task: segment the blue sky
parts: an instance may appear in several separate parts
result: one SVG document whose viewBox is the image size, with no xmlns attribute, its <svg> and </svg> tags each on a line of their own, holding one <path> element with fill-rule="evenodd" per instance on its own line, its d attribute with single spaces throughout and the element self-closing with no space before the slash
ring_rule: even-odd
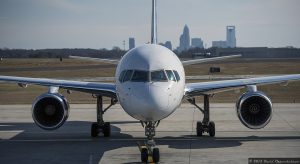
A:
<svg viewBox="0 0 300 164">
<path fill-rule="evenodd" d="M 110 49 L 114 46 L 122 47 L 123 39 L 127 42 L 129 37 L 135 37 L 137 46 L 149 42 L 150 38 L 151 0 L 0 0 L 0 47 L 33 49 L 48 48 L 106 48 Z M 185 24 L 189 25 L 191 37 L 198 37 L 202 38 L 209 48 L 212 40 L 225 40 L 225 27 L 228 25 L 235 25 L 236 29 L 237 45 L 245 47 L 259 46 L 278 47 L 291 46 L 300 47 L 300 0 L 158 0 L 158 38 L 159 42 L 172 41 L 173 47 L 178 46 L 179 38 Z"/>
</svg>

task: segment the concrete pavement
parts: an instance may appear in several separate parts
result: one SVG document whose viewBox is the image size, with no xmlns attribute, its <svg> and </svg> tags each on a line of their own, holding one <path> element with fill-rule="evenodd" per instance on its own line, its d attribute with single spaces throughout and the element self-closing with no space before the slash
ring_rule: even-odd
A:
<svg viewBox="0 0 300 164">
<path fill-rule="evenodd" d="M 104 163 L 140 163 L 140 153 L 137 146 L 137 142 L 144 140 L 144 130 L 138 121 L 134 120 L 123 111 L 119 105 L 113 106 L 105 115 L 105 120 L 111 122 L 112 126 L 112 137 L 108 138 L 99 137 L 94 139 L 90 138 L 90 123 L 96 120 L 95 105 L 87 105 L 71 105 L 71 110 L 68 122 L 59 129 L 55 131 L 45 131 L 38 128 L 33 122 L 31 116 L 31 105 L 0 105 L 0 163 L 41 163 L 45 164 L 50 163 Z M 188 104 L 184 104 L 169 117 L 161 122 L 157 130 L 156 141 L 160 149 L 161 163 L 247 163 L 249 157 L 300 157 L 300 104 L 274 104 L 274 114 L 270 123 L 266 128 L 254 131 L 246 128 L 239 121 L 236 115 L 234 104 L 211 104 L 211 119 L 216 123 L 216 137 L 213 138 L 206 136 L 200 138 L 195 136 L 195 128 L 197 120 L 202 120 L 202 114 L 195 108 Z"/>
</svg>

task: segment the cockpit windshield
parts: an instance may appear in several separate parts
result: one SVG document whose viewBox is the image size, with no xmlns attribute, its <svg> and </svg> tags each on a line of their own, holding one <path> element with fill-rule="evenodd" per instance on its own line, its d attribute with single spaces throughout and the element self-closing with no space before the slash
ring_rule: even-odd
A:
<svg viewBox="0 0 300 164">
<path fill-rule="evenodd" d="M 167 74 L 169 80 L 172 81 L 176 81 L 176 79 L 174 75 L 172 70 L 166 70 L 166 74 Z"/>
<path fill-rule="evenodd" d="M 177 71 L 175 70 L 174 69 L 174 73 L 176 77 L 177 81 L 180 81 L 180 77 Z"/>
<path fill-rule="evenodd" d="M 162 81 L 167 81 L 167 78 L 165 73 L 164 70 L 160 70 L 156 71 L 152 71 L 151 74 L 151 81 L 157 82 Z"/>
<path fill-rule="evenodd" d="M 133 70 L 128 70 L 126 71 L 127 70 L 123 71 L 123 72 L 127 71 L 126 72 L 121 82 L 123 82 L 130 81 L 130 80 L 132 76 Z M 122 73 L 121 74 L 122 76 Z"/>
<path fill-rule="evenodd" d="M 162 82 L 175 81 L 179 81 L 180 79 L 178 72 L 174 70 L 159 70 L 148 72 L 150 71 L 134 70 L 125 70 L 120 73 L 119 80 L 122 83 L 127 81 L 138 82 Z"/>
<path fill-rule="evenodd" d="M 133 82 L 149 82 L 149 73 L 150 72 L 146 71 L 135 70 L 131 80 Z"/>
</svg>

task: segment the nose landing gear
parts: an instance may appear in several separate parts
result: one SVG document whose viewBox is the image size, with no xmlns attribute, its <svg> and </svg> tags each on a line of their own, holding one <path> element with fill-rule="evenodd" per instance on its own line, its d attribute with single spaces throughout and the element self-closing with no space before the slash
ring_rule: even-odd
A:
<svg viewBox="0 0 300 164">
<path fill-rule="evenodd" d="M 139 145 L 139 146 L 141 153 L 141 161 L 144 163 L 151 162 L 158 163 L 160 159 L 160 153 L 158 148 L 156 148 L 156 146 L 155 142 L 153 138 L 155 135 L 155 128 L 158 126 L 159 122 L 160 121 L 155 122 L 142 122 L 143 128 L 145 123 L 145 135 L 147 136 L 147 140 L 143 145 Z"/>
</svg>

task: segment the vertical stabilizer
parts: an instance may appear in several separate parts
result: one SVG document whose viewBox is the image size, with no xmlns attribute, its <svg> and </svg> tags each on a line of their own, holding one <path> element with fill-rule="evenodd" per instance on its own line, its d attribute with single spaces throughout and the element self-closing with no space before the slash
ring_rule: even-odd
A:
<svg viewBox="0 0 300 164">
<path fill-rule="evenodd" d="M 152 0 L 152 17 L 151 32 L 151 44 L 157 44 L 157 19 L 156 4 L 156 0 Z"/>
</svg>

